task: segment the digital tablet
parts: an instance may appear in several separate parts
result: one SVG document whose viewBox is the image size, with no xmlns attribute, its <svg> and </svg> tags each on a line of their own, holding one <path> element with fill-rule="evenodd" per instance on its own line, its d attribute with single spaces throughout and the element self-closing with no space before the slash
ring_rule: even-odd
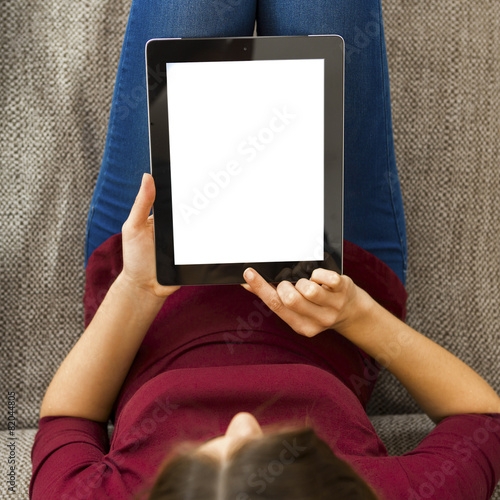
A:
<svg viewBox="0 0 500 500">
<path fill-rule="evenodd" d="M 157 279 L 161 285 L 244 284 L 243 272 L 250 265 L 272 284 L 284 279 L 294 282 L 303 277 L 309 278 L 314 269 L 320 267 L 342 272 L 343 218 L 344 41 L 337 35 L 313 36 L 167 39 L 153 39 L 146 43 L 146 59 L 151 171 L 156 187 L 156 197 L 153 208 Z"/>
</svg>

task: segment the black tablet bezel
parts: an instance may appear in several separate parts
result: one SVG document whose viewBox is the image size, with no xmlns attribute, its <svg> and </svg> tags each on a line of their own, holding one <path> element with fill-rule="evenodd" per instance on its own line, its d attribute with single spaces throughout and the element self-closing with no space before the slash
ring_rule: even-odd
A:
<svg viewBox="0 0 500 500">
<path fill-rule="evenodd" d="M 309 278 L 313 269 L 320 267 L 342 273 L 343 265 L 343 215 L 344 111 L 344 41 L 339 35 L 309 35 L 311 36 L 214 38 L 153 39 L 146 43 L 146 63 L 151 173 L 155 181 L 157 193 L 153 208 L 154 219 L 157 281 L 164 285 L 244 284 L 243 273 L 247 267 L 253 267 L 269 282 L 276 283 L 284 279 L 294 282 L 303 277 Z M 283 59 L 324 59 L 325 91 L 324 140 L 324 259 L 320 261 L 286 262 L 258 262 L 187 265 L 175 265 L 174 252 L 168 123 L 167 83 L 166 66 L 168 62 L 231 61 L 276 60 Z"/>
</svg>

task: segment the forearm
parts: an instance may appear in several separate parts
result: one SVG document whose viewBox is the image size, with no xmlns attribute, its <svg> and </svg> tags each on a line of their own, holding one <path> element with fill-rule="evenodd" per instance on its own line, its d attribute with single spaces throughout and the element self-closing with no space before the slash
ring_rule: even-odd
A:
<svg viewBox="0 0 500 500">
<path fill-rule="evenodd" d="M 46 392 L 40 411 L 40 418 L 46 416 L 75 416 L 103 422 L 107 421 L 113 404 L 148 329 L 161 307 L 165 299 L 152 296 L 149 292 L 140 290 L 132 286 L 120 275 L 111 287 L 89 326 L 67 356 L 57 371 Z"/>
<path fill-rule="evenodd" d="M 397 377 L 425 412 L 435 421 L 454 414 L 475 413 L 500 413 L 500 399 L 488 383 L 462 361 L 440 346 L 402 322 L 363 292 L 355 320 L 339 332 L 378 361 Z"/>
</svg>

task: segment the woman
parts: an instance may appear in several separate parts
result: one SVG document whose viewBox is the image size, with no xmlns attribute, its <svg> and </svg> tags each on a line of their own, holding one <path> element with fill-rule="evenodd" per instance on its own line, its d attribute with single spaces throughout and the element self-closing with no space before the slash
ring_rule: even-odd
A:
<svg viewBox="0 0 500 500">
<path fill-rule="evenodd" d="M 452 355 L 404 324 L 406 248 L 403 208 L 394 157 L 388 79 L 380 1 L 223 0 L 139 1 L 132 2 L 113 100 L 103 163 L 90 209 L 86 245 L 86 331 L 59 368 L 43 399 L 38 432 L 32 450 L 33 474 L 29 495 L 33 498 L 188 498 L 221 499 L 286 498 L 489 499 L 500 476 L 500 398 L 483 379 Z M 152 221 L 149 215 L 155 194 L 153 179 L 147 174 L 149 162 L 143 56 L 145 40 L 156 37 L 251 36 L 256 19 L 259 35 L 341 34 L 346 42 L 345 183 L 345 276 L 320 269 L 293 285 L 285 280 L 274 288 L 250 268 L 245 271 L 246 286 L 161 287 L 155 280 Z M 389 457 L 364 412 L 382 363 L 402 382 L 437 426 L 415 450 L 400 457 Z M 108 419 L 116 425 L 110 443 L 107 434 Z"/>
</svg>

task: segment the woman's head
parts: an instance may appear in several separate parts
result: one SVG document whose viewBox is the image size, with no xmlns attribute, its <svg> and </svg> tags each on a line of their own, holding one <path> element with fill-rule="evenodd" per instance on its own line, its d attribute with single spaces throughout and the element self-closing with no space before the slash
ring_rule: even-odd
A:
<svg viewBox="0 0 500 500">
<path fill-rule="evenodd" d="M 308 499 L 376 500 L 374 493 L 349 465 L 335 456 L 327 444 L 317 436 L 312 428 L 306 427 L 282 430 L 265 434 L 255 418 L 250 413 L 238 413 L 231 421 L 224 435 L 211 439 L 201 445 L 170 456 L 163 463 L 152 487 L 138 496 L 150 500 L 170 500 L 201 499 L 205 500 Z"/>
</svg>

